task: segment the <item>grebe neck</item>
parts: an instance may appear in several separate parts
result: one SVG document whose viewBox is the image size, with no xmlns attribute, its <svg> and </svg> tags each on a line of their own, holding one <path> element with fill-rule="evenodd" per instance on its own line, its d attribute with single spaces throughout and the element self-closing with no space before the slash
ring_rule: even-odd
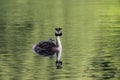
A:
<svg viewBox="0 0 120 80">
<path fill-rule="evenodd" d="M 58 47 L 62 47 L 60 37 L 61 36 L 57 36 L 56 39 L 56 44 Z"/>
</svg>

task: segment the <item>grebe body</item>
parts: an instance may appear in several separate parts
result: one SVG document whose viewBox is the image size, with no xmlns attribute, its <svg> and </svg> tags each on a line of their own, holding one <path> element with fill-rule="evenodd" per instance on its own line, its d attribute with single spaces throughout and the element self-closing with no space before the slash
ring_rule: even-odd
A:
<svg viewBox="0 0 120 80">
<path fill-rule="evenodd" d="M 61 28 L 56 28 L 55 31 L 56 29 L 55 33 L 56 39 L 56 43 L 51 39 L 50 39 L 47 41 L 42 41 L 34 45 L 33 44 L 32 50 L 33 52 L 42 56 L 46 56 L 50 57 L 54 55 L 56 52 L 56 65 L 57 69 L 60 69 L 62 64 L 62 61 L 60 61 L 62 50 L 62 46 L 60 38 L 60 36 L 62 36 Z"/>
</svg>

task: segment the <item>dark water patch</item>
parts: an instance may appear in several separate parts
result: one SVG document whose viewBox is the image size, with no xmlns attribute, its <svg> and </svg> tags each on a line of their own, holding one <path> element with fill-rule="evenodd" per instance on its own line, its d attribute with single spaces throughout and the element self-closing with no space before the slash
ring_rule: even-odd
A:
<svg viewBox="0 0 120 80">
<path fill-rule="evenodd" d="M 115 78 L 117 68 L 114 66 L 114 62 L 111 62 L 110 56 L 109 58 L 107 57 L 108 58 L 102 57 L 95 57 L 97 58 L 93 58 L 95 59 L 93 63 L 94 64 L 90 64 L 95 68 L 92 69 L 92 73 L 93 73 L 91 77 L 99 78 L 97 79 L 99 80 L 105 80 Z M 98 72 L 98 76 L 97 74 Z M 97 73 L 96 74 L 96 72 L 97 72 Z M 100 74 L 102 75 L 99 75 Z M 93 77 L 93 75 L 94 75 L 94 76 Z"/>
</svg>

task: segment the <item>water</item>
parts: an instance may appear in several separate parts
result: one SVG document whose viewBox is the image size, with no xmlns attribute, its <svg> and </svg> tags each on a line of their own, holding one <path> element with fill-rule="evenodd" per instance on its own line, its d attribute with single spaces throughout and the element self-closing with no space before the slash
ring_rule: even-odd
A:
<svg viewBox="0 0 120 80">
<path fill-rule="evenodd" d="M 99 0 L 101 1 L 91 0 L 53 0 L 48 1 L 46 0 L 15 0 L 17 1 L 11 0 L 1 0 L 0 3 L 0 80 L 120 80 L 120 62 L 119 64 L 120 58 L 119 59 L 120 53 L 120 25 L 120 0 Z M 63 47 L 63 51 L 61 60 L 63 61 L 63 68 L 59 70 L 55 68 L 55 55 L 52 60 L 48 58 L 41 57 L 33 53 L 31 49 L 34 44 L 42 40 L 46 40 L 49 38 L 55 39 L 54 32 L 54 28 L 59 26 L 63 28 L 63 35 L 61 39 Z"/>
</svg>

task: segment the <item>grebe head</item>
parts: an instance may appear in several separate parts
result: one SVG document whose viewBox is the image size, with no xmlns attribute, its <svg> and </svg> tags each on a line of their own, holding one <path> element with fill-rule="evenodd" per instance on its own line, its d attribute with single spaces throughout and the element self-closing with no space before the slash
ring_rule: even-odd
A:
<svg viewBox="0 0 120 80">
<path fill-rule="evenodd" d="M 61 33 L 62 28 L 55 28 L 56 32 L 55 30 L 55 36 L 62 36 L 62 31 Z"/>
</svg>

